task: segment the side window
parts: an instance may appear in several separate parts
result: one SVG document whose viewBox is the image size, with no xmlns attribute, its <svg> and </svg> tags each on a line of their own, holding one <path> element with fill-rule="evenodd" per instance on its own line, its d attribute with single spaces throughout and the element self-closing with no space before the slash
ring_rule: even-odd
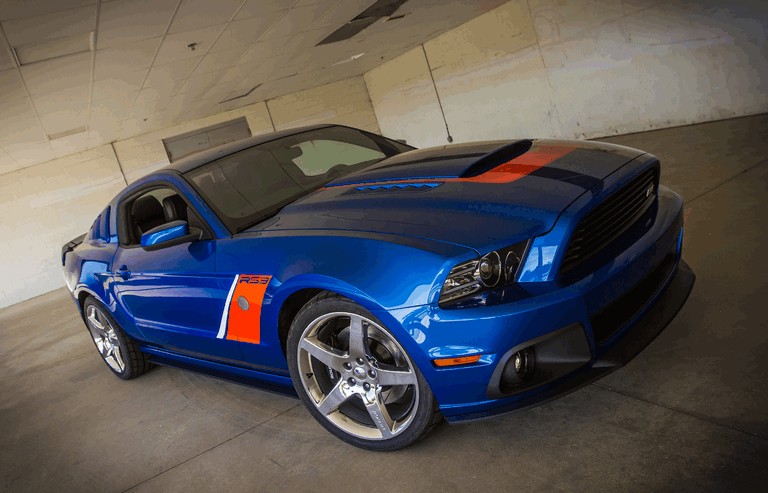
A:
<svg viewBox="0 0 768 493">
<path fill-rule="evenodd" d="M 174 190 L 168 187 L 161 187 L 151 189 L 132 199 L 123 207 L 121 220 L 125 226 L 121 231 L 127 238 L 121 238 L 121 243 L 129 246 L 141 244 L 141 236 L 148 231 L 164 224 L 179 220 L 188 221 L 191 232 L 199 231 L 201 240 L 206 236 L 204 224 L 181 196 Z"/>
</svg>

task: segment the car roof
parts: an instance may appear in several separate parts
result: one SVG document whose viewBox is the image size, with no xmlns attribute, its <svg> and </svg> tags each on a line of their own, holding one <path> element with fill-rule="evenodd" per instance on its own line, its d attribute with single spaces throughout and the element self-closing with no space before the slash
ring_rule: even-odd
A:
<svg viewBox="0 0 768 493">
<path fill-rule="evenodd" d="M 303 126 L 251 137 L 226 144 L 209 150 L 203 151 L 181 159 L 157 171 L 164 171 L 171 170 L 180 173 L 185 173 L 219 158 L 250 147 L 281 138 L 313 130 L 335 126 L 330 124 L 318 124 L 320 125 Z"/>
</svg>

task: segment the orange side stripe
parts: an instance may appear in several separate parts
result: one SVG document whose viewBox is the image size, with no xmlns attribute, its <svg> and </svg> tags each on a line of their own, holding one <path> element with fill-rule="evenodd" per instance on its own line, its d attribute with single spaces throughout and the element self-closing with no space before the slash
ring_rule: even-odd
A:
<svg viewBox="0 0 768 493">
<path fill-rule="evenodd" d="M 256 275 L 240 275 L 230 303 L 226 339 L 259 344 L 260 340 L 260 319 L 263 301 L 267 286 L 272 276 Z"/>
</svg>

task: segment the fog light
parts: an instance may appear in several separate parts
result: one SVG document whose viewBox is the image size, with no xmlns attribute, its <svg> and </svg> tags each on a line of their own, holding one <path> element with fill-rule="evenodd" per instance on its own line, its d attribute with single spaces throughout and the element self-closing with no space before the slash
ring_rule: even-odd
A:
<svg viewBox="0 0 768 493">
<path fill-rule="evenodd" d="M 518 385 L 530 381 L 533 375 L 535 367 L 535 360 L 533 347 L 531 346 L 514 353 L 505 366 L 502 377 L 505 385 Z"/>
</svg>

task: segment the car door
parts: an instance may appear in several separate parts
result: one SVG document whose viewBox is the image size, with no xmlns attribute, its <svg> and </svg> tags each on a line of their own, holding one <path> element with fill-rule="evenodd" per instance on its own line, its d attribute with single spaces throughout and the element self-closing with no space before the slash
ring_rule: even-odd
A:
<svg viewBox="0 0 768 493">
<path fill-rule="evenodd" d="M 118 207 L 120 245 L 113 260 L 113 280 L 118 301 L 133 318 L 137 327 L 151 344 L 176 352 L 227 362 L 241 360 L 241 354 L 235 341 L 216 339 L 228 292 L 216 275 L 217 241 L 198 213 L 175 186 L 166 182 L 154 182 L 129 195 Z M 191 231 L 199 230 L 201 239 L 152 251 L 140 247 L 141 235 L 149 230 L 166 223 L 178 220 L 187 220 Z"/>
</svg>

